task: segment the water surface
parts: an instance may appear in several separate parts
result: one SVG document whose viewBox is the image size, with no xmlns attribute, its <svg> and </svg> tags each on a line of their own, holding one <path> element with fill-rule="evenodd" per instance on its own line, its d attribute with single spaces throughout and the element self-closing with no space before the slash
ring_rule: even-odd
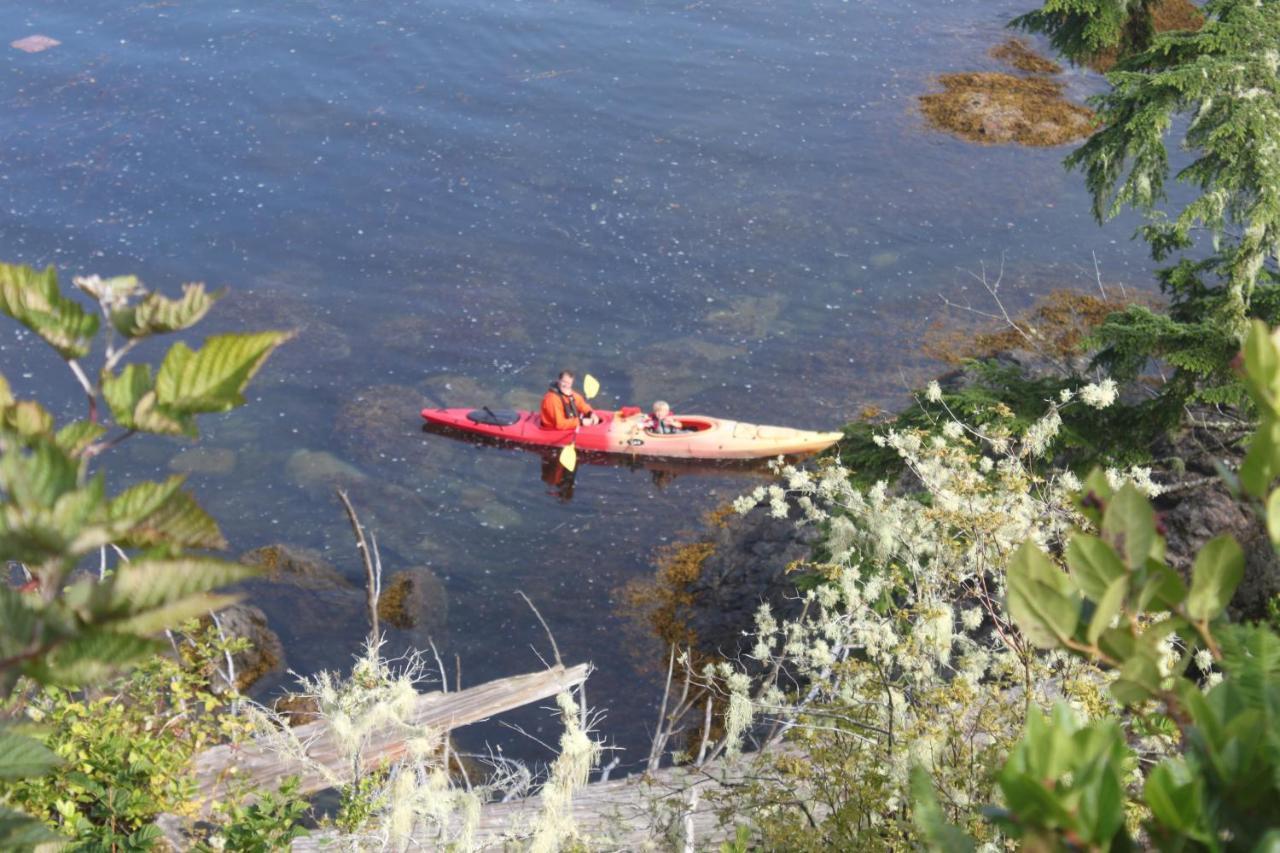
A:
<svg viewBox="0 0 1280 853">
<path fill-rule="evenodd" d="M 379 536 L 389 570 L 426 565 L 443 580 L 449 599 L 448 627 L 435 637 L 446 660 L 461 660 L 464 684 L 535 668 L 548 644 L 516 590 L 528 592 L 554 629 L 566 661 L 594 661 L 589 698 L 611 712 L 605 730 L 638 758 L 660 695 L 645 648 L 628 648 L 616 590 L 650 571 L 654 549 L 695 528 L 698 516 L 753 485 L 751 476 L 584 467 L 570 502 L 542 481 L 539 455 L 460 444 L 418 430 L 421 405 L 532 404 L 561 365 L 595 373 L 607 405 L 669 399 L 680 410 L 826 429 L 853 418 L 866 403 L 895 404 L 929 366 L 919 352 L 920 337 L 947 298 L 987 306 L 970 271 L 1004 265 L 1003 291 L 1014 306 L 1056 286 L 1093 287 L 1096 260 L 1107 281 L 1144 282 L 1150 266 L 1127 221 L 1096 228 L 1078 177 L 1061 171 L 1063 151 L 976 147 L 926 130 L 913 104 L 935 73 L 997 68 L 984 54 L 1025 2 L 812 2 L 453 0 L 90 3 L 52 0 L 8 7 L 0 42 L 43 32 L 63 44 L 39 55 L 6 49 L 0 69 L 0 244 L 4 260 L 57 265 L 64 274 L 133 272 L 169 293 L 190 279 L 233 288 L 205 328 L 288 327 L 301 333 L 262 373 L 249 408 L 205 421 L 201 450 L 233 450 L 195 467 L 191 483 L 239 551 L 278 540 L 320 549 L 350 578 L 361 577 L 349 531 L 324 474 L 337 460 L 358 469 L 353 498 Z M 261 601 L 286 641 L 290 666 L 302 672 L 345 664 L 360 638 L 359 616 L 280 596 Z M 18 391 L 57 400 L 68 415 L 80 405 L 56 358 L 28 348 L 6 327 L 0 364 Z M 121 478 L 164 474 L 180 444 L 150 437 L 125 445 L 111 462 Z M 542 758 L 541 748 L 500 729 L 477 728 L 470 742 L 501 739 L 510 754 Z M 1064 78 L 1076 98 L 1099 90 L 1099 77 L 1073 70 Z M 531 711 L 525 725 L 553 730 L 546 712 Z"/>
</svg>

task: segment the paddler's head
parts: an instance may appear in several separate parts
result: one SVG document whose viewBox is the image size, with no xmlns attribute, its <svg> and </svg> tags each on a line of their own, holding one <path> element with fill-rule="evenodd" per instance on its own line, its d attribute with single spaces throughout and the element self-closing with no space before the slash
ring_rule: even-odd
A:
<svg viewBox="0 0 1280 853">
<path fill-rule="evenodd" d="M 575 374 L 570 370 L 563 370 L 559 373 L 556 385 L 562 394 L 567 395 L 572 393 Z"/>
</svg>

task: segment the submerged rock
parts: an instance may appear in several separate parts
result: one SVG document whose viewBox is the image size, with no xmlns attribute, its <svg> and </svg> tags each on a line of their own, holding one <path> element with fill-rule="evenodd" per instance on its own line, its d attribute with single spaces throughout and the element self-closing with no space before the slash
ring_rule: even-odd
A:
<svg viewBox="0 0 1280 853">
<path fill-rule="evenodd" d="M 750 296 L 732 299 L 729 306 L 713 308 L 704 317 L 704 323 L 714 331 L 733 337 L 744 337 L 752 339 L 761 339 L 778 332 L 777 322 L 783 306 L 783 298 L 777 294 L 766 296 Z"/>
<path fill-rule="evenodd" d="M 345 486 L 366 480 L 367 476 L 354 466 L 325 451 L 315 451 L 300 449 L 290 455 L 285 465 L 286 474 L 290 482 L 305 490 L 330 490 L 337 486 Z"/>
<path fill-rule="evenodd" d="M 242 564 L 263 569 L 263 575 L 256 580 L 290 584 L 303 589 L 319 590 L 324 589 L 354 589 L 353 584 L 314 550 L 281 544 L 273 544 L 254 549 L 241 555 L 237 560 Z"/>
<path fill-rule="evenodd" d="M 379 618 L 388 625 L 402 630 L 417 629 L 417 633 L 429 636 L 442 630 L 447 623 L 448 599 L 444 585 L 431 569 L 424 567 L 415 567 L 395 573 L 383 587 L 378 603 Z"/>
<path fill-rule="evenodd" d="M 920 96 L 921 110 L 931 126 L 957 135 L 967 140 L 987 144 L 1013 143 L 1039 147 L 1058 145 L 1088 136 L 1096 125 L 1096 116 L 1090 109 L 1064 99 L 1062 84 L 1043 78 L 1024 78 L 1002 73 L 981 72 L 940 75 L 937 79 L 945 91 Z"/>
<path fill-rule="evenodd" d="M 422 430 L 421 409 L 432 404 L 420 391 L 404 385 L 385 384 L 368 387 L 351 396 L 339 411 L 333 425 L 334 434 L 344 452 L 361 464 L 386 470 L 427 470 L 433 462 L 449 452 L 446 442 L 426 442 Z"/>
<path fill-rule="evenodd" d="M 1060 74 L 1063 68 L 1057 63 L 1034 52 L 1024 40 L 1017 38 L 1010 38 L 988 51 L 990 56 L 1007 64 L 1020 71 L 1035 74 Z"/>
<path fill-rule="evenodd" d="M 236 468 L 237 456 L 235 451 L 227 448 L 196 446 L 182 451 L 168 461 L 168 467 L 177 473 L 212 475 L 228 475 Z"/>
</svg>

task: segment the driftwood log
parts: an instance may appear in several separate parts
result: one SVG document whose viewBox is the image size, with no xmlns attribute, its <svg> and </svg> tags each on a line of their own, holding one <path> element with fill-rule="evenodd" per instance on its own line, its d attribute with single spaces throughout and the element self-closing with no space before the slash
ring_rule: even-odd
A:
<svg viewBox="0 0 1280 853">
<path fill-rule="evenodd" d="M 197 755 L 194 761 L 200 807 L 205 810 L 232 782 L 237 789 L 254 788 L 274 790 L 282 779 L 295 774 L 300 778 L 300 792 L 305 794 L 329 788 L 334 776 L 345 781 L 353 769 L 323 720 L 293 729 L 291 735 L 306 746 L 307 761 L 301 761 L 272 747 L 270 737 L 249 743 L 218 746 Z M 513 676 L 452 693 L 434 692 L 419 696 L 414 712 L 404 722 L 442 733 L 551 697 L 584 682 L 591 668 L 587 663 L 570 667 L 554 666 L 545 671 Z M 387 731 L 374 735 L 361 757 L 367 765 L 399 758 L 407 748 L 404 733 Z M 330 773 L 323 772 L 316 764 L 323 765 Z"/>
<path fill-rule="evenodd" d="M 707 850 L 734 837 L 735 827 L 722 822 L 708 794 L 740 783 L 750 772 L 750 759 L 745 756 L 733 762 L 718 761 L 701 768 L 672 767 L 620 779 L 588 784 L 575 791 L 570 811 L 577 833 L 587 850 Z M 473 839 L 476 850 L 521 849 L 543 804 L 540 795 L 523 799 L 483 805 Z M 343 849 L 337 835 L 317 833 L 293 841 L 293 853 Z M 407 842 L 407 850 L 440 849 L 440 828 L 423 825 Z M 455 834 L 459 828 L 456 821 L 443 834 Z"/>
</svg>

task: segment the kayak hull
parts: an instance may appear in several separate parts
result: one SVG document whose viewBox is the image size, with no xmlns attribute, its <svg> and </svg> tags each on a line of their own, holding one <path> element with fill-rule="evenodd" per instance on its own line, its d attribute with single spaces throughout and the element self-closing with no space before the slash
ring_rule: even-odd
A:
<svg viewBox="0 0 1280 853">
<path fill-rule="evenodd" d="M 843 436 L 838 432 L 819 432 L 756 424 L 700 415 L 679 415 L 687 431 L 670 434 L 659 434 L 643 429 L 644 416 L 597 410 L 602 423 L 573 430 L 544 429 L 538 412 L 519 411 L 515 423 L 501 424 L 476 422 L 467 416 L 474 410 L 462 408 L 425 408 L 420 414 L 429 423 L 524 445 L 559 447 L 574 443 L 578 450 L 649 457 L 700 459 L 750 459 L 808 454 L 827 449 Z"/>
</svg>

